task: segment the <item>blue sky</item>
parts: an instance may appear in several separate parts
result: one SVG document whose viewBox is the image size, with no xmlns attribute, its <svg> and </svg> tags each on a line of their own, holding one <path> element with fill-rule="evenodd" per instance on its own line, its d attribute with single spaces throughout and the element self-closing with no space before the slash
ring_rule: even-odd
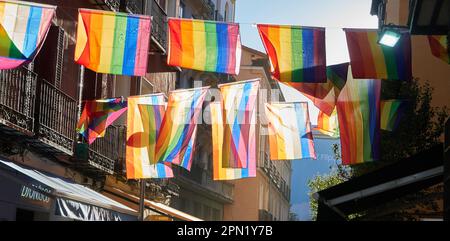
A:
<svg viewBox="0 0 450 241">
<path fill-rule="evenodd" d="M 372 0 L 265 0 L 236 0 L 236 22 L 240 24 L 242 43 L 247 46 L 265 52 L 256 27 L 251 25 L 257 23 L 265 23 L 325 27 L 326 29 L 326 43 L 327 65 L 337 64 L 350 61 L 349 59 L 345 35 L 341 28 L 377 28 L 378 24 L 377 17 L 369 15 Z M 287 101 L 306 101 L 310 103 L 309 105 L 311 121 L 314 126 L 317 122 L 318 111 L 309 100 L 296 91 L 287 86 L 282 85 L 282 90 Z"/>
<path fill-rule="evenodd" d="M 327 64 L 330 65 L 349 61 L 346 39 L 342 28 L 377 28 L 378 22 L 377 17 L 369 15 L 372 0 L 271 0 L 236 0 L 236 22 L 240 23 L 242 43 L 247 46 L 265 52 L 256 27 L 251 24 L 258 23 L 287 24 L 292 25 L 326 27 L 326 44 Z M 337 161 L 333 160 L 332 145 L 340 140 L 315 139 L 316 152 L 318 156 L 318 160 L 304 160 L 294 161 L 291 188 L 292 192 L 291 197 L 292 211 L 298 214 L 301 220 L 310 220 L 309 208 L 308 190 L 307 181 L 318 174 L 330 173 L 330 167 L 334 167 Z M 283 85 L 282 90 L 287 101 L 309 101 L 310 117 L 313 126 L 317 123 L 318 111 L 310 101 L 295 90 Z"/>
</svg>

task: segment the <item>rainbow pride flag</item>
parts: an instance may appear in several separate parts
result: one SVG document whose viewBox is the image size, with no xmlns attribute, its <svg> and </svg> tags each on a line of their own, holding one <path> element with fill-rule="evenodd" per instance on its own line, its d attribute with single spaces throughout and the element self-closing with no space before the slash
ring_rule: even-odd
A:
<svg viewBox="0 0 450 241">
<path fill-rule="evenodd" d="M 404 114 L 406 106 L 407 106 L 407 101 L 403 100 L 385 100 L 381 101 L 381 120 L 380 127 L 382 130 L 391 131 L 391 132 L 395 130 L 398 126 Z"/>
<path fill-rule="evenodd" d="M 156 146 L 157 156 L 155 160 L 164 163 L 171 163 L 182 167 L 190 171 L 192 164 L 192 160 L 195 144 L 198 120 L 202 112 L 203 102 L 206 96 L 209 87 L 204 87 L 200 88 L 173 91 L 170 93 L 168 105 L 166 113 L 162 123 Z"/>
<path fill-rule="evenodd" d="M 447 44 L 447 36 L 445 35 L 431 35 L 433 36 L 428 36 L 428 39 L 432 54 L 436 57 L 440 59 L 449 64 L 450 64 L 449 49 L 448 51 Z"/>
<path fill-rule="evenodd" d="M 256 108 L 259 85 L 259 79 L 243 81 L 219 85 L 222 96 L 222 108 L 224 112 L 225 121 L 224 126 L 224 133 L 226 141 L 231 141 L 227 144 L 231 145 L 231 152 L 234 158 L 223 159 L 223 167 L 230 168 L 246 168 L 249 161 L 249 157 L 250 145 L 253 145 L 251 138 L 254 134 L 254 126 L 256 123 L 252 121 L 253 112 L 256 112 Z"/>
<path fill-rule="evenodd" d="M 166 105 L 163 94 L 155 94 L 153 95 L 129 97 L 128 102 L 127 129 L 126 158 L 127 179 L 134 179 L 161 178 L 171 178 L 174 176 L 170 163 L 160 163 L 154 164 L 156 159 L 156 146 L 157 138 L 159 134 L 162 121 L 164 117 Z"/>
<path fill-rule="evenodd" d="M 112 124 L 116 120 L 127 110 L 127 101 L 125 101 L 121 98 L 114 98 L 110 99 L 99 100 L 89 101 L 85 101 L 84 107 L 80 118 L 78 122 L 76 130 L 80 134 L 91 144 L 99 137 L 104 137 L 106 132 L 106 128 Z"/>
<path fill-rule="evenodd" d="M 318 117 L 318 122 L 316 130 L 320 131 L 323 134 L 334 138 L 338 138 L 339 136 L 339 128 L 337 111 L 335 108 L 334 110 L 330 116 L 320 110 Z"/>
<path fill-rule="evenodd" d="M 52 19 L 55 15 L 56 6 L 46 5 L 29 2 L 19 1 L 0 0 L 0 69 L 11 69 L 16 68 L 27 62 L 31 62 L 38 53 L 45 39 L 50 28 Z"/>
<path fill-rule="evenodd" d="M 268 55 L 271 65 L 271 70 L 274 78 L 282 82 L 286 82 L 293 85 L 306 82 L 313 83 L 321 83 L 326 82 L 326 64 L 325 41 L 325 28 L 316 28 L 293 26 L 270 25 L 260 24 L 258 26 L 259 33 Z"/>
<path fill-rule="evenodd" d="M 316 107 L 327 115 L 330 116 L 335 108 L 338 97 L 347 80 L 348 71 L 349 63 L 341 63 L 343 64 L 332 65 L 327 67 L 327 82 L 314 84 L 315 83 L 299 83 L 294 86 L 298 90 L 313 102 Z"/>
<path fill-rule="evenodd" d="M 270 153 L 270 160 L 296 160 L 308 158 L 316 159 L 311 125 L 309 117 L 308 104 L 305 102 L 299 102 L 295 103 L 265 103 L 265 111 L 268 122 Z"/>
<path fill-rule="evenodd" d="M 341 144 L 341 149 L 342 163 L 345 165 L 352 165 L 379 160 L 380 156 L 380 106 L 381 80 L 357 79 L 349 78 L 338 99 L 337 106 Z"/>
<path fill-rule="evenodd" d="M 225 136 L 225 119 L 223 114 L 224 112 L 222 103 L 218 102 L 214 102 L 209 105 L 210 107 L 212 130 L 213 165 L 213 180 L 219 181 L 222 180 L 233 180 L 247 178 L 256 177 L 256 146 L 255 125 L 251 125 L 252 133 L 248 147 L 248 162 L 245 168 L 223 168 L 223 162 L 234 157 L 231 153 L 230 136 Z M 254 124 L 256 121 L 256 110 L 252 114 L 251 118 Z"/>
<path fill-rule="evenodd" d="M 217 22 L 191 19 L 183 19 L 169 18 L 168 23 L 169 27 L 168 38 L 168 65 L 173 66 L 178 66 L 183 68 L 204 71 L 231 74 L 235 75 L 239 74 L 241 55 L 241 45 L 239 29 L 239 25 L 234 23 Z"/>
<path fill-rule="evenodd" d="M 389 47 L 378 44 L 378 30 L 360 29 L 343 29 L 345 30 L 352 69 L 353 77 L 357 79 L 380 79 L 403 80 L 409 80 L 412 78 L 411 39 L 409 33 L 402 33 L 401 39 L 399 41 L 394 47 Z"/>
<path fill-rule="evenodd" d="M 148 51 L 149 47 L 151 23 L 150 16 L 136 15 L 130 15 L 122 13 L 85 9 L 79 9 L 78 19 L 77 38 L 75 53 L 75 62 L 99 73 L 116 74 L 120 75 L 139 76 L 145 75 L 147 71 Z"/>
</svg>

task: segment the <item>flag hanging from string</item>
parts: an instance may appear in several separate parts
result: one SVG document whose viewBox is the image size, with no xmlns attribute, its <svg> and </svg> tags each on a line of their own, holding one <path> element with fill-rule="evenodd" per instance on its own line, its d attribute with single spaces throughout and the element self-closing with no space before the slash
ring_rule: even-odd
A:
<svg viewBox="0 0 450 241">
<path fill-rule="evenodd" d="M 379 160 L 380 154 L 380 106 L 381 80 L 357 79 L 349 78 L 338 99 L 337 106 L 341 144 L 341 149 L 342 163 L 345 165 L 352 165 Z"/>
<path fill-rule="evenodd" d="M 75 53 L 75 62 L 101 74 L 102 73 L 135 76 L 144 76 L 147 71 L 148 51 L 150 38 L 151 20 L 149 16 L 137 15 L 130 15 L 123 13 L 118 13 L 105 11 L 85 9 L 79 9 L 78 19 L 77 38 Z"/>
<path fill-rule="evenodd" d="M 231 74 L 239 74 L 241 58 L 241 43 L 239 29 L 239 25 L 234 23 L 217 22 L 194 19 L 183 19 L 169 18 L 168 23 L 169 28 L 168 35 L 168 65 L 173 66 L 178 66 L 184 68 L 212 72 Z"/>
<path fill-rule="evenodd" d="M 130 97 L 128 99 L 127 132 L 126 153 L 126 159 L 127 179 L 134 179 L 161 178 L 173 178 L 173 173 L 170 163 L 156 163 L 156 143 L 160 130 L 162 121 L 164 117 L 166 105 L 163 94 L 155 94 L 153 95 Z"/>
<path fill-rule="evenodd" d="M 436 57 L 440 59 L 449 64 L 450 64 L 450 60 L 448 46 L 447 42 L 448 40 L 446 35 L 431 35 L 433 36 L 428 36 L 428 39 L 432 54 Z"/>
<path fill-rule="evenodd" d="M 321 111 L 319 112 L 318 119 L 317 130 L 321 132 L 323 134 L 334 138 L 338 138 L 339 136 L 339 128 L 337 111 L 335 108 L 331 115 L 327 115 L 327 114 Z"/>
<path fill-rule="evenodd" d="M 84 107 L 80 118 L 77 125 L 77 132 L 83 136 L 87 140 L 89 144 L 92 144 L 96 139 L 100 137 L 104 137 L 107 128 L 123 114 L 127 109 L 127 101 L 124 101 L 123 98 L 113 98 L 111 99 L 98 100 L 90 101 L 85 101 Z"/>
<path fill-rule="evenodd" d="M 393 47 L 385 46 L 377 43 L 379 38 L 378 30 L 362 29 L 344 29 L 346 34 L 347 42 L 350 58 L 350 62 L 352 69 L 353 77 L 357 79 L 379 79 L 402 80 L 409 80 L 412 78 L 411 41 L 410 34 L 406 32 L 401 33 L 401 37 L 398 43 Z"/>
<path fill-rule="evenodd" d="M 214 102 L 209 105 L 210 107 L 212 130 L 213 165 L 213 178 L 215 181 L 224 180 L 233 180 L 245 178 L 256 177 L 256 148 L 255 125 L 250 126 L 250 137 L 249 139 L 247 164 L 245 168 L 225 168 L 223 164 L 224 160 L 233 159 L 233 155 L 231 152 L 231 140 L 230 136 L 225 135 L 225 127 L 226 123 L 224 115 L 223 104 L 219 102 Z M 255 123 L 256 119 L 256 111 L 254 111 L 251 116 L 252 123 Z"/>
<path fill-rule="evenodd" d="M 325 28 L 317 28 L 293 26 L 272 25 L 258 24 L 259 33 L 269 58 L 273 77 L 279 81 L 292 85 L 294 88 L 297 83 L 321 83 L 326 82 L 326 64 L 325 41 Z"/>
<path fill-rule="evenodd" d="M 203 103 L 209 87 L 199 88 L 174 91 L 170 93 L 167 110 L 163 121 L 157 143 L 157 161 L 171 163 L 182 167 L 188 170 L 191 168 L 196 136 L 198 120 L 202 111 Z"/>
<path fill-rule="evenodd" d="M 232 158 L 224 159 L 223 162 L 223 167 L 230 168 L 246 168 L 248 162 L 250 147 L 254 141 L 250 138 L 254 137 L 254 126 L 256 123 L 251 122 L 252 120 L 253 112 L 256 112 L 256 104 L 259 86 L 259 80 L 249 80 L 220 85 L 219 86 L 222 96 L 222 109 L 224 112 L 225 121 L 224 126 L 224 133 L 226 141 L 230 141 Z"/>
<path fill-rule="evenodd" d="M 407 101 L 403 100 L 384 100 L 382 101 L 381 102 L 381 120 L 380 127 L 382 130 L 391 131 L 391 132 L 396 130 L 400 123 L 401 119 L 405 113 L 405 109 L 407 105 Z"/>
<path fill-rule="evenodd" d="M 309 117 L 308 104 L 305 102 L 300 102 L 296 103 L 266 103 L 265 110 L 268 121 L 270 152 L 270 160 L 296 160 L 310 158 L 316 159 L 311 125 Z"/>
<path fill-rule="evenodd" d="M 294 86 L 298 90 L 306 97 L 310 99 L 319 110 L 330 116 L 335 108 L 337 100 L 342 89 L 345 85 L 347 78 L 349 63 L 341 63 L 343 64 L 332 65 L 327 67 L 327 82 L 314 84 L 310 83 L 299 83 Z"/>
<path fill-rule="evenodd" d="M 0 69 L 11 69 L 16 68 L 28 62 L 31 62 L 38 53 L 45 39 L 50 28 L 52 19 L 55 16 L 56 6 L 46 5 L 20 1 L 0 1 Z"/>
</svg>

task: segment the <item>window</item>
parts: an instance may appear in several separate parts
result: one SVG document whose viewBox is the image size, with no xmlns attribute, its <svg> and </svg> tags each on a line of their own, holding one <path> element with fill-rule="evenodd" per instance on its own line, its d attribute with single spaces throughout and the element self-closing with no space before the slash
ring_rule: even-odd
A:
<svg viewBox="0 0 450 241">
<path fill-rule="evenodd" d="M 180 1 L 178 15 L 179 18 L 184 18 L 185 16 L 185 5 L 184 3 Z"/>
<path fill-rule="evenodd" d="M 229 7 L 228 1 L 225 5 L 224 17 L 224 21 L 228 22 L 226 21 L 228 21 Z"/>
</svg>

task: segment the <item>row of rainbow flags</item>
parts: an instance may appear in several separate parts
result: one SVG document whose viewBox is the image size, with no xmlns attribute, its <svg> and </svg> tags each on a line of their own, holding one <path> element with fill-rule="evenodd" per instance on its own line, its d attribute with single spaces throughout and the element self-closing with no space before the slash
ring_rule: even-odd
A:
<svg viewBox="0 0 450 241">
<path fill-rule="evenodd" d="M 342 159 L 344 164 L 350 165 L 379 159 L 380 128 L 393 131 L 397 125 L 406 101 L 400 100 L 380 101 L 381 79 L 411 80 L 411 40 L 408 32 L 404 32 L 400 41 L 394 48 L 377 45 L 378 30 L 360 29 L 345 29 L 351 62 L 326 67 L 325 28 L 258 24 L 258 30 L 269 58 L 273 78 L 294 87 L 310 99 L 319 110 L 318 130 L 325 134 L 341 138 Z M 86 101 L 77 129 L 90 144 L 97 138 L 104 136 L 107 127 L 127 110 L 127 176 L 132 179 L 173 177 L 171 165 L 178 165 L 190 170 L 195 149 L 198 119 L 208 88 L 172 91 L 166 104 L 162 94 L 91 101 Z M 143 76 L 147 73 L 151 26 L 151 17 L 79 8 L 75 62 L 99 73 Z M 256 176 L 256 116 L 255 105 L 259 84 L 258 80 L 232 83 L 220 86 L 223 100 L 209 105 L 212 124 L 212 147 L 214 163 L 214 180 L 227 180 Z M 168 65 L 203 71 L 231 74 L 239 74 L 241 54 L 239 24 L 188 19 L 168 18 Z M 0 0 L 0 69 L 16 68 L 34 59 L 43 44 L 57 7 L 26 2 Z M 293 160 L 316 157 L 307 103 L 266 103 L 265 113 L 269 123 L 270 156 L 272 160 Z M 441 36 L 429 36 L 433 54 L 448 62 L 448 52 Z"/>
</svg>

